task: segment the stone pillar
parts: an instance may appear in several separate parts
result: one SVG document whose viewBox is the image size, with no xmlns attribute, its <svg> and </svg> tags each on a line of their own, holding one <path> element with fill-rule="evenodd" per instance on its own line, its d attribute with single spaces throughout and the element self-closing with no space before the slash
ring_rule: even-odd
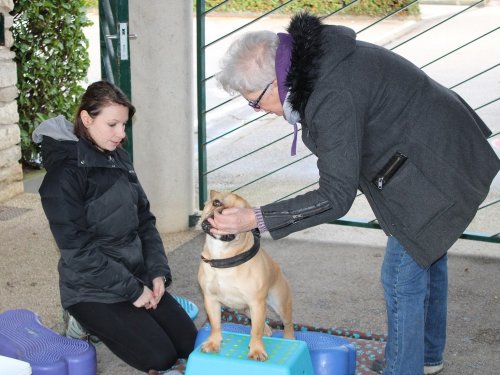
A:
<svg viewBox="0 0 500 375">
<path fill-rule="evenodd" d="M 14 61 L 15 56 L 11 49 L 13 42 L 12 34 L 9 29 L 12 25 L 13 17 L 8 14 L 14 7 L 13 0 L 0 0 L 0 12 L 4 18 L 4 30 L 0 31 L 5 33 L 5 41 L 4 46 L 0 45 L 0 202 L 1 202 L 23 192 L 23 178 L 22 167 L 19 161 L 21 159 L 20 136 L 20 131 L 17 123 L 19 119 L 16 100 L 17 94 L 17 80 L 16 65 Z"/>
<path fill-rule="evenodd" d="M 164 0 L 129 0 L 129 32 L 138 36 L 130 41 L 131 69 L 131 93 L 132 101 L 137 109 L 133 124 L 134 163 L 139 179 L 151 202 L 151 209 L 157 218 L 157 226 L 160 232 L 174 232 L 188 229 L 189 217 L 193 212 L 194 203 L 193 164 L 194 84 L 193 51 L 193 20 L 192 1 Z"/>
</svg>

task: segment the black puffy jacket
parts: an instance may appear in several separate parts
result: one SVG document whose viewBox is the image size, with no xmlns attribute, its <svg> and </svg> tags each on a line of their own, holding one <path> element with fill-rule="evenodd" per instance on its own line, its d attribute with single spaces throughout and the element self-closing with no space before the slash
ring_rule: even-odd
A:
<svg viewBox="0 0 500 375">
<path fill-rule="evenodd" d="M 171 275 L 161 238 L 155 226 L 155 218 L 150 211 L 148 199 L 139 183 L 128 155 L 124 150 L 118 149 L 112 152 L 101 152 L 84 139 L 74 140 L 55 139 L 38 132 L 42 137 L 42 155 L 47 173 L 39 190 L 44 210 L 49 222 L 52 233 L 60 250 L 59 272 L 61 301 L 64 308 L 79 302 L 91 302 L 112 303 L 135 300 L 141 295 L 144 285 L 152 286 L 152 279 L 164 275 L 169 283 Z"/>
</svg>

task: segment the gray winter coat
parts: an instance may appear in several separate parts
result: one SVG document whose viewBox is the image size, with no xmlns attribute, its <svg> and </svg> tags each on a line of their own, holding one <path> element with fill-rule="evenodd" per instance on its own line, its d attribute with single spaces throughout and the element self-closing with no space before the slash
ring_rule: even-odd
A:
<svg viewBox="0 0 500 375">
<path fill-rule="evenodd" d="M 277 239 L 299 230 L 338 219 L 348 212 L 359 189 L 364 193 L 385 233 L 396 237 L 419 264 L 426 268 L 446 253 L 470 223 L 487 194 L 492 180 L 500 169 L 500 162 L 486 139 L 491 133 L 482 120 L 456 93 L 440 85 L 407 60 L 384 48 L 356 40 L 354 31 L 344 27 L 322 25 L 317 18 L 309 15 L 294 16 L 288 30 L 294 40 L 291 65 L 287 78 L 292 106 L 301 116 L 303 142 L 318 158 L 317 165 L 320 173 L 319 188 L 300 196 L 261 207 L 265 224 L 273 238 Z"/>
<path fill-rule="evenodd" d="M 79 140 L 72 132 L 73 125 L 60 116 L 42 123 L 34 132 L 34 140 L 42 143 L 42 157 L 47 173 L 39 190 L 44 210 L 60 252 L 60 259 L 58 267 L 60 280 L 60 296 L 64 309 L 78 302 L 114 303 L 127 301 L 134 302 L 141 294 L 145 285 L 152 287 L 152 279 L 164 276 L 170 283 L 171 275 L 161 238 L 155 226 L 155 218 L 150 211 L 148 199 L 139 183 L 127 153 L 121 149 L 110 152 L 102 152 L 84 139 Z"/>
</svg>

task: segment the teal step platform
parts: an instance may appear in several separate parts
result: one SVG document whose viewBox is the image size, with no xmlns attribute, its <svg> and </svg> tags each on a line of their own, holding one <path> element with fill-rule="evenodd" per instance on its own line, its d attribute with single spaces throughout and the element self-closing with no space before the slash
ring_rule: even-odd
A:
<svg viewBox="0 0 500 375">
<path fill-rule="evenodd" d="M 356 348 L 354 344 L 343 338 L 325 333 L 309 331 L 295 331 L 296 341 L 301 341 L 306 344 L 311 360 L 314 375 L 354 375 L 356 371 Z M 223 333 L 232 333 L 249 334 L 251 327 L 247 325 L 231 323 L 223 323 L 222 326 Z M 195 347 L 199 347 L 208 337 L 211 329 L 209 323 L 199 329 L 195 345 Z M 273 330 L 272 338 L 283 338 L 283 330 Z"/>
<path fill-rule="evenodd" d="M 227 375 L 253 375 L 257 374 L 276 375 L 314 375 L 310 356 L 306 345 L 303 341 L 295 340 L 290 340 L 272 337 L 264 337 L 263 341 L 267 352 L 269 356 L 267 360 L 262 362 L 248 359 L 248 347 L 250 340 L 250 335 L 246 334 L 227 332 L 223 332 L 223 341 L 221 345 L 221 349 L 219 353 L 203 353 L 201 350 L 201 345 L 196 347 L 194 351 L 189 355 L 185 375 L 204 375 L 208 374 Z"/>
</svg>

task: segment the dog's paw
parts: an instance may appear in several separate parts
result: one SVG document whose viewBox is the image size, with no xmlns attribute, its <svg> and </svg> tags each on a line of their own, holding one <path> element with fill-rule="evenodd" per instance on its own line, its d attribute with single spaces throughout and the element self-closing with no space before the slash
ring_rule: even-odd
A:
<svg viewBox="0 0 500 375">
<path fill-rule="evenodd" d="M 263 347 L 258 346 L 253 348 L 250 345 L 250 349 L 248 354 L 248 358 L 253 360 L 260 361 L 264 361 L 268 359 L 268 355 Z"/>
<path fill-rule="evenodd" d="M 204 342 L 201 347 L 201 351 L 206 353 L 215 352 L 219 352 L 220 350 L 220 342 L 209 340 L 208 340 Z"/>
</svg>

